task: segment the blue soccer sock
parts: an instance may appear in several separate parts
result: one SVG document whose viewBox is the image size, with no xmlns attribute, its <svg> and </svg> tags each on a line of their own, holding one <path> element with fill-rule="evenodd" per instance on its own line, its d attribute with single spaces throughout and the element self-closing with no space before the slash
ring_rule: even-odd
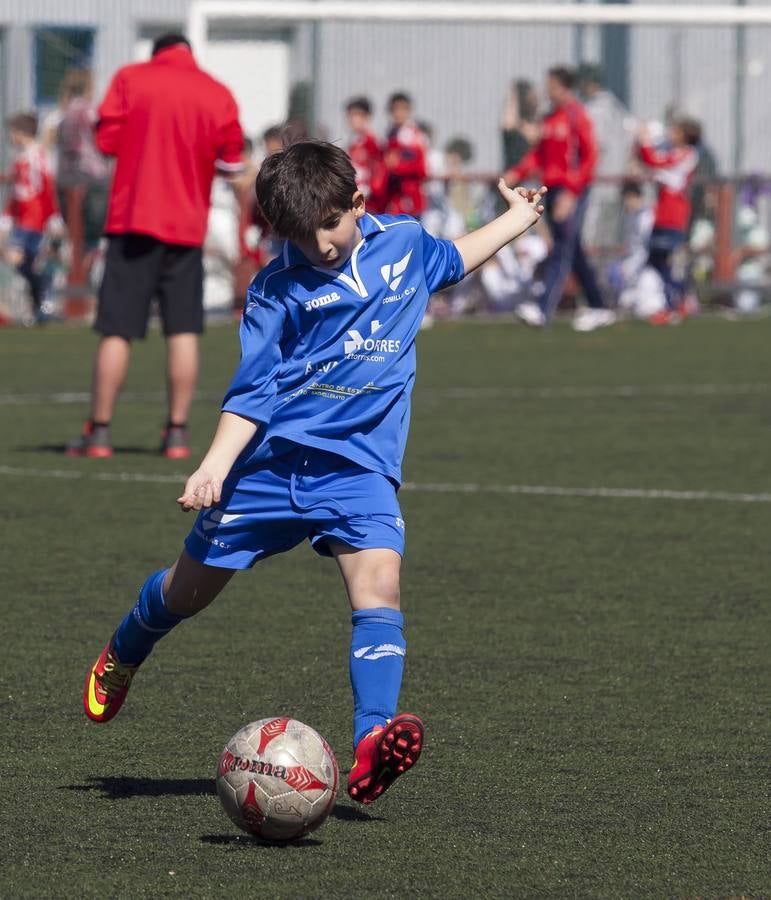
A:
<svg viewBox="0 0 771 900">
<path fill-rule="evenodd" d="M 165 569 L 150 575 L 141 588 L 138 601 L 118 627 L 113 638 L 113 647 L 120 662 L 127 665 L 138 665 L 148 656 L 157 641 L 168 633 L 185 618 L 168 611 L 163 594 L 163 581 L 169 569 Z"/>
<path fill-rule="evenodd" d="M 404 665 L 406 644 L 402 631 L 404 621 L 402 613 L 393 609 L 385 607 L 355 611 L 352 615 L 352 635 L 350 657 L 350 676 L 354 700 L 354 747 L 375 725 L 382 725 L 396 713 Z"/>
</svg>

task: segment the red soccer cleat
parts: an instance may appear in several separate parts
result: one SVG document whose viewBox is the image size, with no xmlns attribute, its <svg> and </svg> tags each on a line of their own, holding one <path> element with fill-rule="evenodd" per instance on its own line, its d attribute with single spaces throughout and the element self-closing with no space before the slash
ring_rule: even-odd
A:
<svg viewBox="0 0 771 900">
<path fill-rule="evenodd" d="M 169 459 L 186 459 L 190 457 L 191 453 L 189 442 L 189 435 L 186 427 L 170 425 L 163 429 L 162 433 L 161 454 Z"/>
<path fill-rule="evenodd" d="M 109 458 L 114 454 L 110 438 L 109 427 L 104 425 L 96 425 L 89 419 L 84 425 L 81 435 L 67 445 L 65 452 L 68 457 Z"/>
<path fill-rule="evenodd" d="M 138 666 L 122 665 L 112 651 L 112 640 L 105 647 L 87 676 L 83 697 L 84 710 L 88 718 L 96 722 L 107 722 L 118 713 L 124 701 Z"/>
<path fill-rule="evenodd" d="M 415 765 L 421 753 L 425 726 L 420 718 L 411 714 L 400 714 L 387 722 L 385 726 L 377 726 L 358 742 L 354 755 L 354 764 L 348 776 L 348 792 L 351 798 L 366 805 L 370 804 L 384 793 L 398 777 Z"/>
<path fill-rule="evenodd" d="M 649 324 L 654 326 L 675 325 L 680 324 L 682 318 L 679 313 L 673 310 L 666 309 L 651 315 L 648 319 Z"/>
</svg>

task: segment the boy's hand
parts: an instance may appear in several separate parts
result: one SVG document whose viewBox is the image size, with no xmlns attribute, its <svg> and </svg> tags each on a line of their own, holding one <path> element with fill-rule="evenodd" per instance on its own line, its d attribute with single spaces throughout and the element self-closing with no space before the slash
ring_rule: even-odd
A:
<svg viewBox="0 0 771 900">
<path fill-rule="evenodd" d="M 547 190 L 546 186 L 542 186 L 538 190 L 527 189 L 523 187 L 509 188 L 503 177 L 498 181 L 498 188 L 500 193 L 510 210 L 529 211 L 532 222 L 538 221 L 544 211 L 544 206 L 540 203 Z"/>
<path fill-rule="evenodd" d="M 210 507 L 219 502 L 221 497 L 222 481 L 204 468 L 200 468 L 187 479 L 183 495 L 176 499 L 183 511 L 187 512 L 192 509 L 198 510 Z"/>
</svg>

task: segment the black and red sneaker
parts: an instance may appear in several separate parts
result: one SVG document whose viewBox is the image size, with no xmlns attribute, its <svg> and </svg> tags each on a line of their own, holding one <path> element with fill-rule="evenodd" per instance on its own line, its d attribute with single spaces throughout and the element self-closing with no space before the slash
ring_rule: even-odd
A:
<svg viewBox="0 0 771 900">
<path fill-rule="evenodd" d="M 66 455 L 72 457 L 107 458 L 113 456 L 113 449 L 111 441 L 109 425 L 96 424 L 91 420 L 87 420 L 79 437 L 68 444 L 65 449 Z"/>
<path fill-rule="evenodd" d="M 351 798 L 366 805 L 370 804 L 383 794 L 397 778 L 415 765 L 421 753 L 424 735 L 424 724 L 419 717 L 407 713 L 396 716 L 384 726 L 377 726 L 360 740 L 355 750 L 353 766 L 348 777 L 348 792 Z"/>
<path fill-rule="evenodd" d="M 191 453 L 189 442 L 189 434 L 186 426 L 180 425 L 167 425 L 162 432 L 161 454 L 170 459 L 186 459 L 190 457 Z"/>
</svg>

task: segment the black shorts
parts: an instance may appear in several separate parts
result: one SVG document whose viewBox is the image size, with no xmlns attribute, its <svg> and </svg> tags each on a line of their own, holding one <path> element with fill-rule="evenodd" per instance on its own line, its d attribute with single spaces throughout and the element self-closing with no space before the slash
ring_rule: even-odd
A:
<svg viewBox="0 0 771 900">
<path fill-rule="evenodd" d="M 129 340 L 145 337 L 152 300 L 157 297 L 163 325 L 163 332 L 167 336 L 183 333 L 200 333 L 204 330 L 202 248 L 165 243 L 148 235 L 128 233 L 120 235 L 110 235 L 94 329 L 106 336 L 119 336 Z"/>
</svg>

